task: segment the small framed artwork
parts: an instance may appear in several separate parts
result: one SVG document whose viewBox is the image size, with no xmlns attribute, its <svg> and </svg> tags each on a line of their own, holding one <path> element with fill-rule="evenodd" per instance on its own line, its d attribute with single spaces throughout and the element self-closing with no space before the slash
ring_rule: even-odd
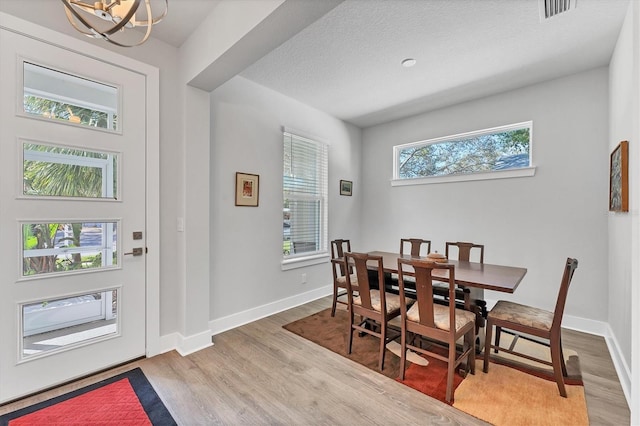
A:
<svg viewBox="0 0 640 426">
<path fill-rule="evenodd" d="M 235 206 L 246 206 L 257 207 L 259 198 L 259 175 L 236 172 L 236 189 Z"/>
<path fill-rule="evenodd" d="M 628 212 L 629 207 L 628 204 L 628 141 L 622 141 L 614 150 L 611 154 L 610 159 L 610 183 L 609 210 L 617 212 Z"/>
<path fill-rule="evenodd" d="M 353 184 L 352 181 L 342 180 L 340 180 L 340 195 L 351 196 L 352 194 L 352 188 Z"/>
</svg>

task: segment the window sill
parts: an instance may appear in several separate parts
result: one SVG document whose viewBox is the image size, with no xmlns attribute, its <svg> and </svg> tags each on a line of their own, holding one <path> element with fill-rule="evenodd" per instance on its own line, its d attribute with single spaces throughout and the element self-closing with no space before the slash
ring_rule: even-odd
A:
<svg viewBox="0 0 640 426">
<path fill-rule="evenodd" d="M 308 256 L 286 259 L 282 260 L 282 270 L 288 270 L 310 266 L 323 263 L 327 263 L 329 260 L 329 255 L 326 253 L 317 254 Z"/>
<path fill-rule="evenodd" d="M 536 167 L 527 167 L 527 168 L 479 173 L 465 174 L 419 178 L 405 179 L 391 179 L 391 186 L 401 186 L 414 185 L 435 184 L 453 182 L 458 182 L 486 180 L 512 178 L 527 177 L 535 176 Z"/>
</svg>

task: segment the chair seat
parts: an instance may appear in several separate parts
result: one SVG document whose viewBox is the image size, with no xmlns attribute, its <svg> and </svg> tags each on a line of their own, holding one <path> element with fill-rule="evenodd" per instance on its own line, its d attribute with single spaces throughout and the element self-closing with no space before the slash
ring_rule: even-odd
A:
<svg viewBox="0 0 640 426">
<path fill-rule="evenodd" d="M 387 315 L 388 314 L 399 312 L 401 304 L 399 295 L 394 294 L 390 293 L 385 293 Z M 379 290 L 370 290 L 371 304 L 373 309 L 378 312 L 381 312 L 381 307 L 380 294 Z M 361 299 L 358 295 L 353 298 L 353 303 L 356 305 L 362 305 Z M 409 302 L 413 304 L 413 301 Z"/>
<path fill-rule="evenodd" d="M 439 329 L 447 331 L 450 331 L 449 316 L 449 307 L 441 305 L 435 304 L 433 305 L 434 313 L 434 320 L 435 326 Z M 458 309 L 455 310 L 456 320 L 456 332 L 469 323 L 475 324 L 476 317 L 474 313 L 466 310 Z M 419 317 L 418 304 L 414 304 L 407 312 L 407 320 L 414 322 L 419 322 L 420 318 Z"/>
<path fill-rule="evenodd" d="M 553 320 L 553 313 L 546 310 L 507 301 L 500 300 L 488 314 L 488 318 L 512 323 L 534 328 L 541 330 L 550 331 Z"/>
<path fill-rule="evenodd" d="M 337 278 L 337 284 L 342 285 L 340 286 L 346 287 L 346 276 L 340 276 L 338 277 Z M 355 273 L 350 275 L 350 279 L 353 284 L 357 283 L 357 276 Z"/>
</svg>

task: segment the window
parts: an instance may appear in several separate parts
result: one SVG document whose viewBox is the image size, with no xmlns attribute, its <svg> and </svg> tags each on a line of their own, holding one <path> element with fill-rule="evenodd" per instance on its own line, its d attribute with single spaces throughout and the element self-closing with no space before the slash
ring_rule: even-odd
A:
<svg viewBox="0 0 640 426">
<path fill-rule="evenodd" d="M 24 71 L 23 78 L 24 91 L 23 100 L 23 107 L 25 113 L 42 118 L 112 131 L 118 130 L 118 88 L 27 62 L 23 62 Z"/>
<path fill-rule="evenodd" d="M 23 142 L 22 146 L 23 154 L 23 194 L 27 196 L 46 196 L 117 199 L 117 171 L 118 155 L 116 154 L 59 146 Z"/>
<path fill-rule="evenodd" d="M 528 176 L 533 175 L 534 170 L 531 166 L 531 140 L 532 122 L 515 124 L 402 145 L 394 146 L 394 176 L 395 184 L 427 183 L 436 183 L 448 181 L 488 179 L 508 177 Z"/>
<path fill-rule="evenodd" d="M 117 251 L 118 243 L 117 236 L 118 222 L 76 222 L 60 223 L 50 222 L 44 223 L 26 222 L 22 224 L 23 246 L 23 277 L 43 274 L 66 273 L 99 269 L 111 268 L 117 265 Z"/>
<path fill-rule="evenodd" d="M 328 204 L 327 200 L 328 182 L 328 148 L 326 144 L 289 133 L 284 131 L 283 180 L 283 255 L 284 261 L 306 258 L 327 254 L 327 216 Z"/>
</svg>

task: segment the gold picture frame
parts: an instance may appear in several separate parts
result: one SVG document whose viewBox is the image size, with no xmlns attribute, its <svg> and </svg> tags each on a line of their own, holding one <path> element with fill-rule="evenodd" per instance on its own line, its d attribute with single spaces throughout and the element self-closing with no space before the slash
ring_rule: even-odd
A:
<svg viewBox="0 0 640 426">
<path fill-rule="evenodd" d="M 629 212 L 628 197 L 628 141 L 621 141 L 611 154 L 610 159 L 610 179 L 609 210 L 616 212 Z"/>
<path fill-rule="evenodd" d="M 257 207 L 259 202 L 259 175 L 239 172 L 236 172 L 236 187 L 235 206 L 242 206 Z"/>
</svg>

